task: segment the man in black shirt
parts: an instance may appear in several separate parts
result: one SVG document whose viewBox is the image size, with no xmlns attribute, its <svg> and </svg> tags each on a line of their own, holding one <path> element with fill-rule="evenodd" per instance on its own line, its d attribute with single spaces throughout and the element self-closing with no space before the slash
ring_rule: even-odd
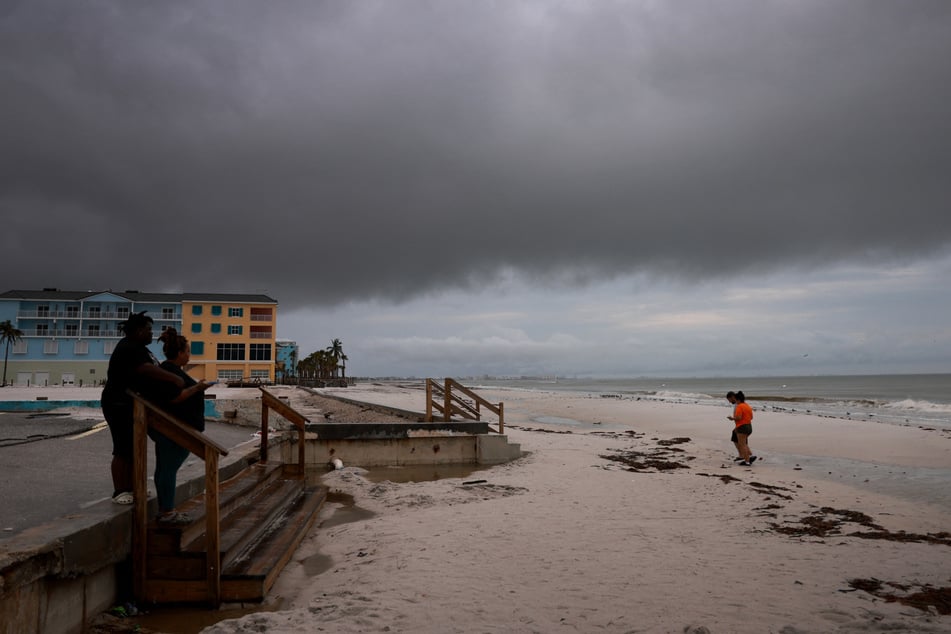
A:
<svg viewBox="0 0 951 634">
<path fill-rule="evenodd" d="M 125 392 L 130 389 L 148 396 L 157 391 L 180 390 L 185 386 L 182 378 L 161 368 L 158 361 L 147 347 L 152 340 L 152 319 L 143 311 L 132 315 L 120 325 L 125 335 L 117 344 L 110 358 L 107 374 L 107 381 L 101 396 L 101 406 L 113 438 L 113 457 L 111 465 L 111 472 L 114 485 L 113 501 L 118 504 L 131 504 L 133 500 L 133 399 Z"/>
</svg>

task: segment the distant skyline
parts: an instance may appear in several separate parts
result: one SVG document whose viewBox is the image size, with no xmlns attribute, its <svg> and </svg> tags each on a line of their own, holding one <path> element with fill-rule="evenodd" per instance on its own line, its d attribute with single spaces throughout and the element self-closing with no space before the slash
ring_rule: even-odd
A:
<svg viewBox="0 0 951 634">
<path fill-rule="evenodd" d="M 280 302 L 278 336 L 298 341 L 303 355 L 342 339 L 352 374 L 415 376 L 554 374 L 588 376 L 715 376 L 951 372 L 951 117 L 951 4 L 942 0 L 761 2 L 526 0 L 498 3 L 356 0 L 344 3 L 258 2 L 67 3 L 33 0 L 0 5 L 0 219 L 0 266 L 6 288 L 120 289 L 267 294 Z"/>
</svg>

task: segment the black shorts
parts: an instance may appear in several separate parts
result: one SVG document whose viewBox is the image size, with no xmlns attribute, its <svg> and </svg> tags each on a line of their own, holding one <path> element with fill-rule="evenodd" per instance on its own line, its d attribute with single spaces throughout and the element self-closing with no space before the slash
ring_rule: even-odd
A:
<svg viewBox="0 0 951 634">
<path fill-rule="evenodd" d="M 133 412 L 131 404 L 103 404 L 102 409 L 113 440 L 113 455 L 127 460 L 131 462 L 133 458 Z"/>
<path fill-rule="evenodd" d="M 748 436 L 752 434 L 752 428 L 751 424 L 745 424 L 734 428 L 731 437 L 731 442 L 737 442 L 738 440 L 737 433 L 742 434 Z"/>
</svg>

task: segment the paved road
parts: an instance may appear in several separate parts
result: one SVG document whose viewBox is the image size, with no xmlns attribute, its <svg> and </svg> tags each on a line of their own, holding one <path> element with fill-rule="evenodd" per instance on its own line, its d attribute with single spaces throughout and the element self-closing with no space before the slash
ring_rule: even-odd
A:
<svg viewBox="0 0 951 634">
<path fill-rule="evenodd" d="M 57 415 L 0 412 L 0 462 L 3 472 L 0 482 L 0 543 L 27 528 L 44 524 L 55 519 L 80 513 L 91 505 L 108 499 L 112 492 L 110 469 L 112 443 L 110 434 L 102 419 L 87 420 Z M 209 421 L 205 431 L 212 439 L 229 448 L 251 440 L 254 429 Z M 198 458 L 190 457 L 180 472 L 180 478 L 204 473 L 204 466 Z M 153 454 L 150 446 L 148 474 L 153 472 Z"/>
</svg>

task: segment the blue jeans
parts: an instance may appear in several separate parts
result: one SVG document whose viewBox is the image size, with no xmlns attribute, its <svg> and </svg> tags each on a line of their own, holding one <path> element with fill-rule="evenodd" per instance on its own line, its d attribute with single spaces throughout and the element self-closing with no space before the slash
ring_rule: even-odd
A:
<svg viewBox="0 0 951 634">
<path fill-rule="evenodd" d="M 189 451 L 178 445 L 163 435 L 156 433 L 154 435 L 156 463 L 155 467 L 154 478 L 158 502 L 159 512 L 164 513 L 174 510 L 175 504 L 176 482 L 177 472 L 189 455 Z"/>
</svg>

